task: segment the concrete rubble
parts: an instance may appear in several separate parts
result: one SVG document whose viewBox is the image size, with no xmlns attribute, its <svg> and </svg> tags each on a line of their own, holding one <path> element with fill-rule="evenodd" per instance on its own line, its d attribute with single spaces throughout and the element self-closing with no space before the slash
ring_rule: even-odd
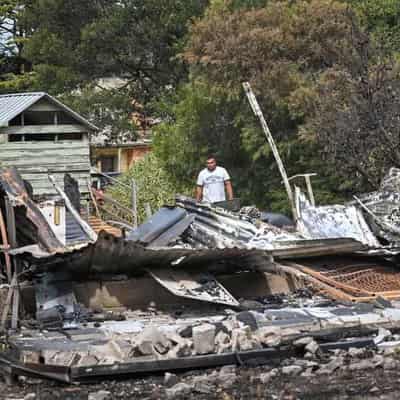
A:
<svg viewBox="0 0 400 400">
<path fill-rule="evenodd" d="M 45 218 L 42 208 L 30 198 L 16 170 L 4 169 L 0 174 L 0 211 L 6 216 L 18 245 L 7 247 L 0 264 L 10 256 L 17 267 L 7 283 L 8 268 L 3 268 L 5 284 L 0 290 L 5 306 L 2 321 L 3 329 L 7 331 L 6 350 L 0 354 L 0 369 L 8 381 L 16 376 L 33 375 L 69 383 L 135 374 L 165 372 L 163 397 L 173 398 L 194 393 L 207 394 L 213 386 L 225 389 L 233 386 L 237 378 L 237 368 L 253 364 L 270 366 L 258 378 L 264 385 L 279 376 L 292 377 L 324 376 L 343 370 L 360 371 L 373 368 L 394 369 L 400 365 L 396 355 L 400 347 L 400 274 L 397 263 L 399 227 L 397 217 L 400 195 L 399 172 L 393 169 L 385 179 L 379 192 L 357 197 L 353 202 L 343 205 L 313 206 L 300 191 L 296 190 L 296 205 L 299 217 L 295 224 L 278 226 L 260 220 L 261 213 L 253 207 L 234 212 L 178 195 L 174 207 L 163 207 L 142 225 L 120 237 L 104 232 L 94 234 L 79 213 L 74 220 L 81 229 L 80 241 L 72 243 L 61 239 L 51 219 Z M 214 366 L 214 372 L 187 382 L 180 381 L 177 373 L 183 370 Z M 108 391 L 96 391 L 88 396 L 95 400 L 108 399 Z M 23 315 L 15 305 L 22 303 L 24 311 Z"/>
</svg>

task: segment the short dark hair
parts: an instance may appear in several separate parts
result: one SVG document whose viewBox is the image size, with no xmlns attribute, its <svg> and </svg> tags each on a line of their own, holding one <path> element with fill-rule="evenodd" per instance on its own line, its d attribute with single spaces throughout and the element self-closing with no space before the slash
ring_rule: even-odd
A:
<svg viewBox="0 0 400 400">
<path fill-rule="evenodd" d="M 213 159 L 216 160 L 216 159 L 215 155 L 211 154 L 209 154 L 206 159 L 207 160 Z"/>
</svg>

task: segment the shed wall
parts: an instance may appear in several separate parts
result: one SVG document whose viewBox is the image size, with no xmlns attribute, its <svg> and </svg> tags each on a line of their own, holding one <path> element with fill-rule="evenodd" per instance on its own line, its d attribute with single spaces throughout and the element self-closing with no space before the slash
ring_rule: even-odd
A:
<svg viewBox="0 0 400 400">
<path fill-rule="evenodd" d="M 87 183 L 90 178 L 90 158 L 88 141 L 82 141 L 72 141 L 52 142 L 48 141 L 36 142 L 16 142 L 0 143 L 0 164 L 11 166 L 15 166 L 19 171 L 24 179 L 28 180 L 33 185 L 34 195 L 54 195 L 56 193 L 50 181 L 48 180 L 47 173 L 52 174 L 59 185 L 63 188 L 64 173 L 70 173 L 72 177 L 78 180 L 81 193 L 84 194 L 88 193 Z"/>
</svg>

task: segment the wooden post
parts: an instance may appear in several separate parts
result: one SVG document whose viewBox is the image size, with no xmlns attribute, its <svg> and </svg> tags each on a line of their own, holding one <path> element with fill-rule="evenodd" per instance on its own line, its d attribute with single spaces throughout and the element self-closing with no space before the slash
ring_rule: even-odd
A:
<svg viewBox="0 0 400 400">
<path fill-rule="evenodd" d="M 9 254 L 8 253 L 9 246 L 8 237 L 4 220 L 3 215 L 1 209 L 0 210 L 0 232 L 3 244 L 5 248 L 4 254 L 6 266 L 6 273 L 8 280 L 9 283 L 11 283 L 12 275 L 11 259 Z"/>
<path fill-rule="evenodd" d="M 101 218 L 100 212 L 98 207 L 97 202 L 93 194 L 91 186 L 89 180 L 87 180 L 87 184 L 90 196 L 93 204 L 95 208 L 96 214 L 98 218 Z M 88 212 L 88 220 L 90 216 Z"/>
<path fill-rule="evenodd" d="M 134 179 L 133 178 L 131 182 L 132 198 L 132 208 L 134 215 L 134 227 L 136 228 L 138 225 L 137 203 L 137 188 L 136 183 Z"/>
<path fill-rule="evenodd" d="M 307 189 L 310 201 L 312 206 L 315 207 L 315 200 L 312 188 L 310 176 L 312 175 L 308 174 L 305 174 L 304 176 L 305 178 Z"/>
<path fill-rule="evenodd" d="M 12 311 L 11 328 L 16 330 L 18 326 L 19 312 L 20 296 L 18 284 L 18 277 L 21 271 L 20 265 L 17 259 L 13 256 L 14 276 L 15 280 L 13 288 L 13 296 Z M 16 224 L 14 208 L 11 204 L 9 199 L 5 197 L 6 217 L 8 234 L 10 246 L 13 249 L 18 247 L 16 229 Z"/>
<path fill-rule="evenodd" d="M 17 275 L 15 272 L 10 283 L 5 304 L 3 310 L 1 320 L 1 327 L 4 331 L 5 327 L 7 318 L 11 305 L 12 299 L 14 292 L 14 287 L 16 284 Z"/>
<path fill-rule="evenodd" d="M 298 217 L 294 201 L 293 193 L 282 161 L 272 135 L 267 124 L 254 94 L 249 83 L 244 81 L 243 87 L 248 98 L 250 104 L 254 113 L 259 119 L 268 142 L 275 158 L 279 170 L 281 174 L 291 207 L 293 216 L 295 222 L 297 221 Z"/>
</svg>

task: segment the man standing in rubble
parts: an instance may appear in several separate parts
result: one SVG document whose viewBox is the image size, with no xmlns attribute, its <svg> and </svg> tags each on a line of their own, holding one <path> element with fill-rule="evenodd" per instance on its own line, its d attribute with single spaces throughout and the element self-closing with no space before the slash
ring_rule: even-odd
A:
<svg viewBox="0 0 400 400">
<path fill-rule="evenodd" d="M 207 159 L 207 167 L 200 172 L 197 179 L 196 198 L 198 202 L 202 201 L 212 203 L 218 202 L 226 200 L 225 189 L 229 201 L 233 199 L 233 191 L 229 175 L 225 168 L 218 166 L 214 156 L 209 156 Z"/>
</svg>

